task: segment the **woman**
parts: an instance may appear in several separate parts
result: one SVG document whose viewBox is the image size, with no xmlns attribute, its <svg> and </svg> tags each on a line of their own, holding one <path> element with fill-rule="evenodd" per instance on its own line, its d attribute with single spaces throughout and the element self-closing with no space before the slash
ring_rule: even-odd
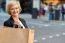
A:
<svg viewBox="0 0 65 43">
<path fill-rule="evenodd" d="M 10 16 L 10 18 L 4 22 L 4 26 L 11 27 L 19 28 L 19 27 L 24 29 L 27 28 L 28 28 L 24 19 L 19 18 L 19 14 L 21 11 L 22 10 L 18 1 L 13 1 L 9 2 L 6 6 L 6 9 L 8 13 Z"/>
</svg>

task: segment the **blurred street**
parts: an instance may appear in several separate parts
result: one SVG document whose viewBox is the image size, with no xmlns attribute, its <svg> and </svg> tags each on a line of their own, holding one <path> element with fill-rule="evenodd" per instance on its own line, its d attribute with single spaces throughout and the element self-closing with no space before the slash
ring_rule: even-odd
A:
<svg viewBox="0 0 65 43">
<path fill-rule="evenodd" d="M 57 21 L 53 20 L 52 22 L 52 20 L 48 20 L 48 15 L 38 17 L 37 19 L 32 19 L 31 14 L 21 14 L 21 16 L 20 17 L 26 20 L 26 22 L 29 28 L 34 29 L 35 30 L 35 34 L 34 43 L 65 43 L 65 21 L 60 21 L 62 20 Z M 8 19 L 9 17 L 9 15 L 8 14 L 4 12 L 0 12 L 0 26 L 3 26 L 4 21 Z"/>
</svg>

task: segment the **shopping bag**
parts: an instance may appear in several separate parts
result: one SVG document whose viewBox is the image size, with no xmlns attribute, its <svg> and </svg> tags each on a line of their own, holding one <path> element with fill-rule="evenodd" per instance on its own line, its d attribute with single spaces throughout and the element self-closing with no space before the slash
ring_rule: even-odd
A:
<svg viewBox="0 0 65 43">
<path fill-rule="evenodd" d="M 2 28 L 1 26 L 0 31 L 0 43 L 33 43 L 34 39 L 34 30 L 30 29 L 24 29 L 14 28 L 4 27 Z"/>
</svg>

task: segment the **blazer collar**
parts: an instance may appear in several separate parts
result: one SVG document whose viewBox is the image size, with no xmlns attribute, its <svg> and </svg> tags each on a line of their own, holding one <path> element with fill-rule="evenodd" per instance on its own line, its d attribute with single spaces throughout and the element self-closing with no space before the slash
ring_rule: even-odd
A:
<svg viewBox="0 0 65 43">
<path fill-rule="evenodd" d="M 10 20 L 14 21 L 12 17 L 10 17 Z M 21 18 L 18 19 L 21 21 Z"/>
</svg>

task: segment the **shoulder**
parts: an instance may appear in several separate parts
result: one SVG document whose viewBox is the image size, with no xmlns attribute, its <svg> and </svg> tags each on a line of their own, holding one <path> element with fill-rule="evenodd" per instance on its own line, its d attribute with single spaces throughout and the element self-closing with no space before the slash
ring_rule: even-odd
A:
<svg viewBox="0 0 65 43">
<path fill-rule="evenodd" d="M 25 28 L 29 28 L 28 27 L 25 20 L 22 18 L 20 18 L 20 20 L 23 24 L 25 27 Z"/>
<path fill-rule="evenodd" d="M 26 21 L 22 18 L 20 18 L 20 21 L 24 24 L 26 24 Z"/>
<path fill-rule="evenodd" d="M 9 22 L 9 18 L 8 20 L 4 21 L 4 23 L 8 23 Z"/>
<path fill-rule="evenodd" d="M 22 18 L 20 18 L 21 23 L 22 22 L 24 22 L 26 21 Z"/>
</svg>

